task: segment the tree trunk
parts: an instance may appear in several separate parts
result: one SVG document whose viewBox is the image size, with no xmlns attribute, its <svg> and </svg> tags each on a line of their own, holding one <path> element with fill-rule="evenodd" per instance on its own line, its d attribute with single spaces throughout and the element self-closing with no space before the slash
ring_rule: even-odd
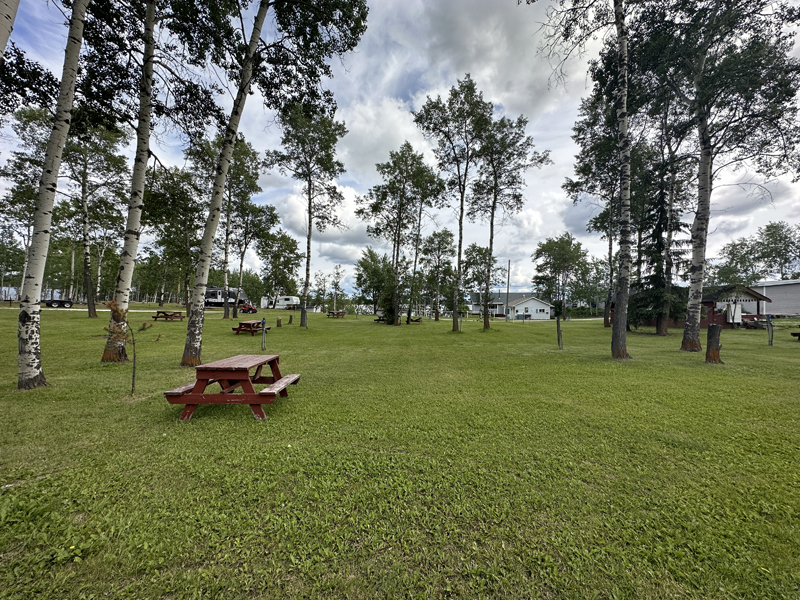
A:
<svg viewBox="0 0 800 600">
<path fill-rule="evenodd" d="M 158 303 L 159 307 L 164 307 L 164 299 L 165 293 L 166 283 L 168 272 L 168 262 L 165 260 L 163 275 L 160 290 Z"/>
<path fill-rule="evenodd" d="M 231 203 L 230 190 L 228 190 L 228 198 L 226 210 L 226 226 L 224 240 L 223 273 L 223 320 L 230 319 L 229 292 L 229 285 L 228 270 L 230 243 L 231 219 Z M 234 318 L 236 317 L 235 313 Z"/>
<path fill-rule="evenodd" d="M 243 266 L 246 250 L 246 246 L 244 252 L 241 254 L 239 268 L 238 283 L 237 290 L 234 302 L 233 311 L 233 318 L 236 319 L 238 315 L 238 302 L 241 292 L 242 288 L 243 276 Z"/>
<path fill-rule="evenodd" d="M 98 300 L 100 297 L 101 288 L 102 280 L 102 265 L 104 260 L 105 252 L 109 243 L 106 237 L 98 249 L 98 253 L 97 268 L 95 290 L 95 296 Z"/>
<path fill-rule="evenodd" d="M 42 174 L 39 186 L 32 238 L 28 258 L 28 271 L 22 286 L 18 327 L 18 389 L 30 389 L 48 385 L 41 366 L 40 322 L 41 312 L 40 304 L 45 265 L 49 247 L 52 213 L 63 149 L 69 131 L 80 52 L 82 44 L 85 13 L 90 0 L 74 0 L 58 97 L 52 130 L 47 144 Z"/>
<path fill-rule="evenodd" d="M 456 276 L 454 284 L 453 309 L 453 319 L 452 332 L 460 331 L 459 322 L 459 310 L 460 290 L 462 275 L 462 258 L 463 236 L 463 225 L 466 189 L 462 189 L 460 195 L 459 220 L 459 227 Z"/>
<path fill-rule="evenodd" d="M 560 350 L 563 350 L 563 346 L 562 333 L 560 321 L 560 315 L 556 315 L 556 320 L 557 336 L 558 346 Z M 562 302 L 562 308 L 563 306 L 563 300 Z"/>
<path fill-rule="evenodd" d="M 89 213 L 88 202 L 87 173 L 88 167 L 85 162 L 86 156 L 84 155 L 84 163 L 81 175 L 81 202 L 82 234 L 84 262 L 83 274 L 84 286 L 87 291 L 87 314 L 88 318 L 97 318 L 97 314 L 95 304 L 95 297 L 92 292 L 93 288 L 93 284 L 91 276 L 91 244 L 89 234 Z"/>
<path fill-rule="evenodd" d="M 71 244 L 71 250 L 70 273 L 70 283 L 68 296 L 71 301 L 74 296 L 74 287 L 75 265 L 75 248 L 74 244 Z"/>
<path fill-rule="evenodd" d="M 313 219 L 313 184 L 311 180 L 307 182 L 308 204 L 307 209 L 308 213 L 307 232 L 307 244 L 306 261 L 305 278 L 303 290 L 301 313 L 301 319 L 300 326 L 308 329 L 307 314 L 307 301 L 310 284 L 311 239 L 312 235 Z"/>
<path fill-rule="evenodd" d="M 489 311 L 489 305 L 491 278 L 493 255 L 493 238 L 495 213 L 497 205 L 497 195 L 495 190 L 492 207 L 490 212 L 489 245 L 489 253 L 488 262 L 486 270 L 485 290 L 483 306 L 483 330 L 490 330 Z"/>
<path fill-rule="evenodd" d="M 628 49 L 627 28 L 624 17 L 623 0 L 614 0 L 615 22 L 617 34 L 619 74 L 616 111 L 618 126 L 618 140 L 621 167 L 620 188 L 620 263 L 614 321 L 612 329 L 612 357 L 618 359 L 627 359 L 631 358 L 627 351 L 626 338 L 630 278 L 631 258 L 630 188 L 630 141 L 628 131 L 627 98 L 628 60 Z"/>
<path fill-rule="evenodd" d="M 724 364 L 720 357 L 720 351 L 722 347 L 720 343 L 720 338 L 722 327 L 721 325 L 709 325 L 707 334 L 706 363 L 717 364 Z"/>
<path fill-rule="evenodd" d="M 692 258 L 690 270 L 690 284 L 684 333 L 681 347 L 681 351 L 698 352 L 702 350 L 700 339 L 700 327 L 707 232 L 710 216 L 710 200 L 712 183 L 711 179 L 712 165 L 712 148 L 707 117 L 701 106 L 697 108 L 698 125 L 698 134 L 700 141 L 700 158 L 698 176 L 698 205 L 691 231 L 692 253 Z"/>
<path fill-rule="evenodd" d="M 421 198 L 420 201 L 420 205 L 418 213 L 417 228 L 415 239 L 414 255 L 414 259 L 412 273 L 411 286 L 409 302 L 409 306 L 407 314 L 407 324 L 410 324 L 411 314 L 411 299 L 413 299 L 415 294 L 416 276 L 419 252 L 419 246 L 421 239 L 421 223 L 424 205 Z"/>
<path fill-rule="evenodd" d="M 669 156 L 669 163 L 671 166 L 670 183 L 668 197 L 667 230 L 664 252 L 664 292 L 666 296 L 671 295 L 672 289 L 672 271 L 673 267 L 672 250 L 673 237 L 672 222 L 677 175 L 674 164 L 675 158 L 675 153 L 670 147 Z M 657 328 L 657 333 L 660 337 L 668 335 L 670 312 L 670 300 L 668 297 L 664 299 L 660 316 L 661 318 Z"/>
<path fill-rule="evenodd" d="M 213 243 L 220 215 L 223 196 L 234 145 L 244 107 L 250 91 L 254 57 L 261 39 L 261 31 L 271 0 L 261 0 L 252 31 L 246 55 L 242 64 L 241 77 L 226 131 L 217 166 L 209 212 L 200 248 L 192 296 L 192 304 L 189 315 L 185 348 L 181 362 L 181 366 L 195 366 L 201 363 L 202 334 L 204 319 L 205 294 L 213 249 Z"/>
<path fill-rule="evenodd" d="M 435 311 L 435 321 L 437 322 L 439 321 L 440 303 L 441 294 L 440 291 L 440 279 L 441 277 L 437 270 L 436 288 Z"/>
<path fill-rule="evenodd" d="M 19 0 L 0 0 L 0 61 L 2 61 L 2 57 L 9 40 L 19 5 Z"/>
<path fill-rule="evenodd" d="M 132 174 L 131 187 L 126 226 L 117 278 L 115 284 L 114 299 L 123 315 L 128 309 L 132 280 L 141 232 L 141 217 L 147 165 L 149 158 L 149 149 L 152 103 L 152 90 L 155 44 L 154 35 L 156 0 L 147 0 L 144 33 L 144 48 L 141 79 L 139 85 L 139 107 L 136 134 L 137 142 Z M 115 311 L 111 311 L 106 342 L 100 362 L 127 362 L 126 343 L 126 323 L 115 318 Z"/>
</svg>

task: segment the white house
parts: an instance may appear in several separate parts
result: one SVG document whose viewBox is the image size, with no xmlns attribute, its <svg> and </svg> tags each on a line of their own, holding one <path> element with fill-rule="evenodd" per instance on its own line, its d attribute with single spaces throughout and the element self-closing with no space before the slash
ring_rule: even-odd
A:
<svg viewBox="0 0 800 600">
<path fill-rule="evenodd" d="M 769 298 L 772 302 L 767 308 L 762 301 L 760 308 L 759 313 L 764 314 L 768 313 L 776 315 L 793 315 L 800 314 L 800 280 L 779 280 L 775 281 L 762 281 L 750 286 L 755 291 Z"/>
<path fill-rule="evenodd" d="M 515 320 L 547 320 L 551 317 L 553 306 L 535 297 L 529 296 L 510 301 L 507 309 L 509 317 Z"/>
</svg>

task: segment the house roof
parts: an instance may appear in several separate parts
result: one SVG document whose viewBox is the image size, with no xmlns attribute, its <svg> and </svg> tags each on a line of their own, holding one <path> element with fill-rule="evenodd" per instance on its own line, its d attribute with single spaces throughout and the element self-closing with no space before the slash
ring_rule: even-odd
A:
<svg viewBox="0 0 800 600">
<path fill-rule="evenodd" d="M 520 299 L 529 299 L 533 297 L 531 292 L 510 292 L 508 295 L 508 302 L 511 306 L 513 302 Z M 499 304 L 505 304 L 506 300 L 506 293 L 503 291 L 492 291 L 490 299 L 490 303 Z M 481 304 L 481 294 L 472 292 L 469 297 L 469 302 L 472 304 Z"/>
<path fill-rule="evenodd" d="M 760 300 L 758 301 L 772 302 L 769 298 L 748 287 L 741 285 L 730 285 L 717 288 L 711 287 L 704 291 L 702 302 L 724 302 L 734 298 L 742 302 L 741 295 L 748 295 L 752 298 L 746 301 Z"/>
<path fill-rule="evenodd" d="M 774 280 L 760 281 L 756 283 L 753 287 L 769 287 L 785 285 L 800 284 L 800 279 L 794 279 L 792 280 Z"/>
<path fill-rule="evenodd" d="M 535 297 L 531 296 L 526 296 L 528 297 L 523 297 L 509 302 L 508 307 L 514 307 L 523 303 L 530 300 L 534 300 L 546 306 L 552 307 L 553 305 L 546 302 Z"/>
</svg>

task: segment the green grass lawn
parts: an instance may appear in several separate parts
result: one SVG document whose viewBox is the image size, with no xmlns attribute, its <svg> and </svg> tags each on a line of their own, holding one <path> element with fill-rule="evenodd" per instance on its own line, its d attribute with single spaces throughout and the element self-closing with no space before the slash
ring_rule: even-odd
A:
<svg viewBox="0 0 800 600">
<path fill-rule="evenodd" d="M 43 311 L 43 364 L 50 387 L 34 391 L 16 391 L 16 310 L 0 309 L 0 597 L 5 598 L 702 598 L 800 598 L 800 347 L 784 320 L 770 348 L 764 331 L 722 331 L 724 365 L 705 365 L 704 355 L 679 353 L 681 331 L 662 339 L 643 329 L 628 334 L 632 362 L 610 360 L 610 332 L 597 320 L 564 323 L 564 351 L 557 350 L 554 323 L 497 323 L 485 334 L 477 321 L 465 322 L 463 333 L 451 333 L 449 321 L 394 327 L 375 324 L 370 317 L 330 319 L 312 313 L 308 331 L 295 325 L 275 328 L 276 311 L 268 311 L 267 353 L 280 353 L 283 373 L 301 373 L 301 382 L 266 410 L 268 420 L 256 422 L 247 406 L 200 406 L 189 423 L 177 422 L 182 407 L 168 404 L 161 392 L 193 379 L 193 371 L 179 367 L 187 322 L 160 322 L 138 336 L 137 395 L 129 397 L 131 365 L 101 365 L 107 312 L 94 321 L 77 311 Z M 260 351 L 260 337 L 235 336 L 219 311 L 209 312 L 204 331 L 203 361 Z M 132 322 L 146 321 L 150 315 L 131 313 Z"/>
</svg>

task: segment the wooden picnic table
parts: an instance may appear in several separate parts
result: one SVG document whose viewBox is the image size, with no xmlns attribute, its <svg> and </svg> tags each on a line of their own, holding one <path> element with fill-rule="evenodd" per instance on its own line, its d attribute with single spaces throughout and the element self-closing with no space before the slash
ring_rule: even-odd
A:
<svg viewBox="0 0 800 600">
<path fill-rule="evenodd" d="M 273 403 L 278 395 L 288 397 L 286 386 L 299 382 L 300 374 L 282 376 L 279 367 L 279 355 L 239 355 L 233 357 L 196 366 L 196 380 L 164 393 L 169 403 L 185 405 L 180 417 L 180 421 L 188 421 L 199 404 L 249 404 L 255 419 L 262 420 L 266 418 L 262 405 Z M 207 387 L 214 384 L 219 385 L 220 391 L 208 393 Z M 253 385 L 270 384 L 264 389 L 257 393 Z M 265 365 L 269 365 L 271 374 L 262 376 L 262 370 Z"/>
<path fill-rule="evenodd" d="M 330 311 L 327 313 L 327 317 L 341 318 L 345 318 L 344 317 L 346 313 L 343 311 Z"/>
<path fill-rule="evenodd" d="M 156 313 L 152 318 L 155 320 L 161 319 L 165 320 L 173 321 L 176 319 L 184 320 L 184 316 L 182 311 L 169 311 L 157 310 Z"/>
<path fill-rule="evenodd" d="M 241 332 L 250 332 L 252 337 L 254 334 L 262 332 L 261 331 L 262 320 L 248 320 L 246 321 L 239 321 L 238 327 L 232 327 L 232 330 L 236 332 L 236 336 Z M 269 331 L 270 327 L 269 326 L 265 326 L 264 329 Z"/>
<path fill-rule="evenodd" d="M 373 320 L 376 322 L 386 322 L 386 317 L 382 315 L 380 316 Z"/>
</svg>

